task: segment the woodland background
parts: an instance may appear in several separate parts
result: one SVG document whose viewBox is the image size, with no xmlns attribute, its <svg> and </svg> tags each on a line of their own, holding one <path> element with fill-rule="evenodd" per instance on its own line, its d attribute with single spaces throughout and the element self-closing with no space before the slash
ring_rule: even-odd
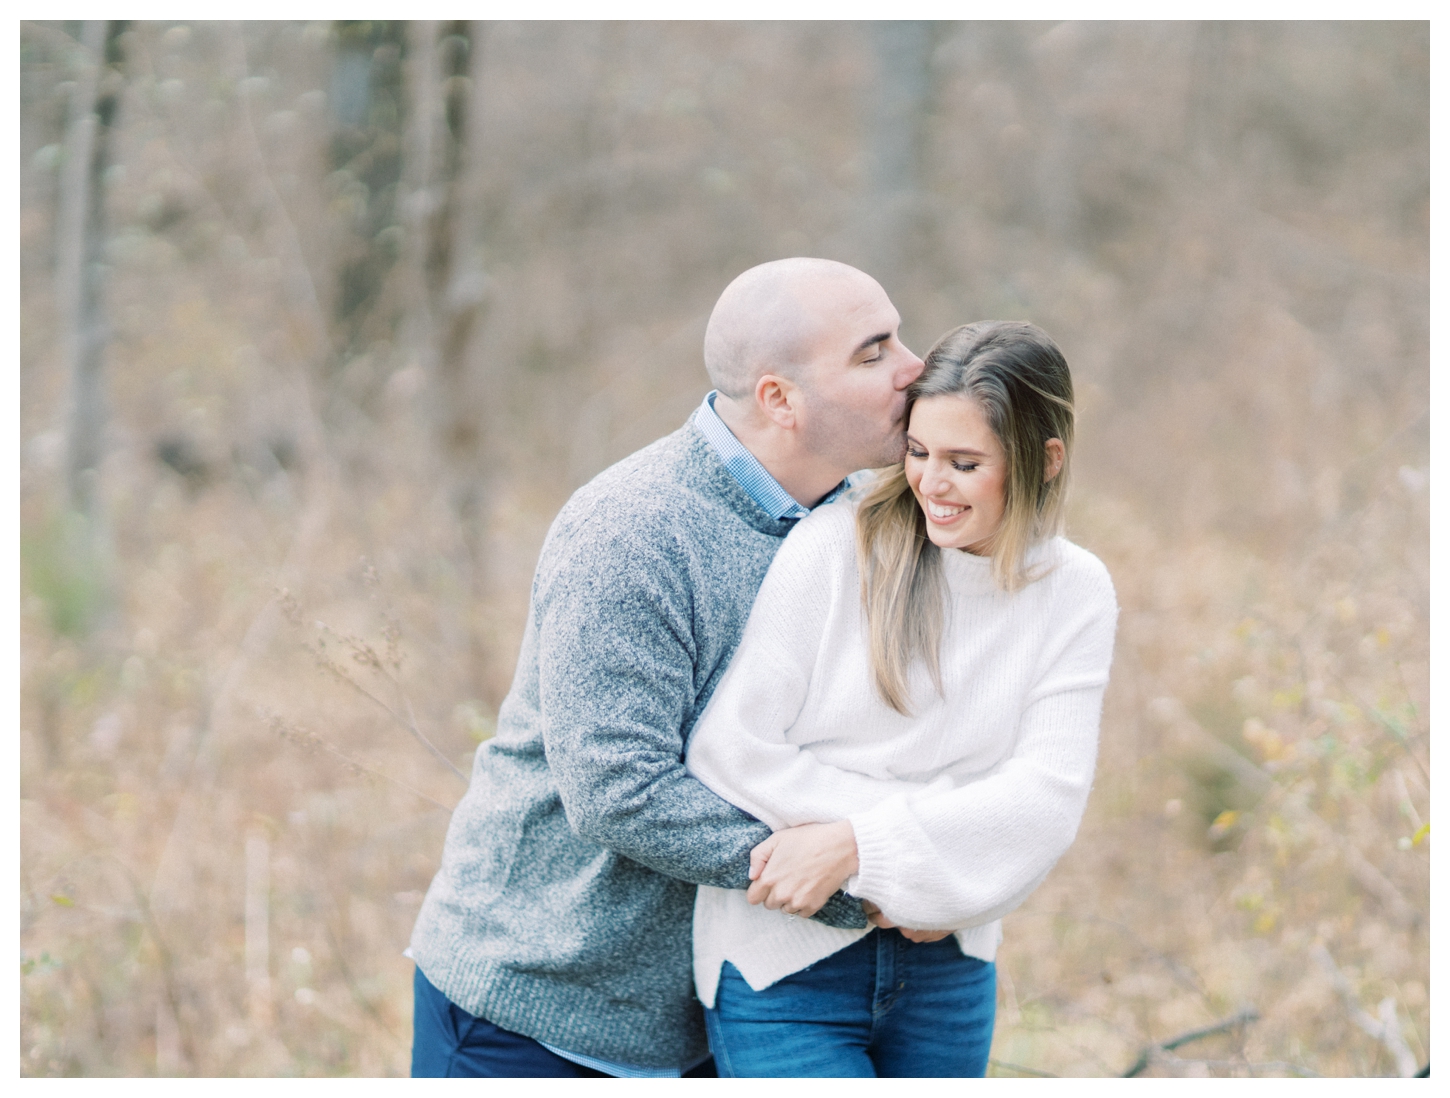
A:
<svg viewBox="0 0 1450 1098">
<path fill-rule="evenodd" d="M 408 1070 L 412 965 L 401 956 L 465 772 L 509 684 L 537 550 L 555 510 L 595 472 L 681 423 L 707 387 L 699 350 L 709 307 L 736 272 L 780 255 L 830 255 L 875 273 L 902 312 L 906 342 L 921 353 L 948 327 L 979 318 L 1030 318 L 1064 347 L 1081 393 L 1081 446 L 1069 533 L 1109 564 L 1123 608 L 1096 786 L 1076 845 L 1005 929 L 993 1074 L 1412 1074 L 1429 1059 L 1428 421 L 1429 31 L 1427 23 L 24 23 L 20 29 L 21 531 L 21 1071 L 38 1075 L 403 1075 Z"/>
</svg>

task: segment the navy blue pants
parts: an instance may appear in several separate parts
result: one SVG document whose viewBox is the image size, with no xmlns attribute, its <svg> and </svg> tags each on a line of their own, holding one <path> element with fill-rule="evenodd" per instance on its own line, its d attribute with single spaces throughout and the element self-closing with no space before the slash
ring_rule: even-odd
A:
<svg viewBox="0 0 1450 1098">
<path fill-rule="evenodd" d="M 479 1077 L 512 1078 L 607 1077 L 605 1073 L 574 1063 L 552 1052 L 533 1039 L 501 1028 L 486 1020 L 467 1013 L 447 999 L 415 966 L 414 1034 L 411 1073 L 412 1077 Z M 711 1059 L 685 1073 L 689 1077 L 714 1077 L 716 1073 Z"/>
</svg>

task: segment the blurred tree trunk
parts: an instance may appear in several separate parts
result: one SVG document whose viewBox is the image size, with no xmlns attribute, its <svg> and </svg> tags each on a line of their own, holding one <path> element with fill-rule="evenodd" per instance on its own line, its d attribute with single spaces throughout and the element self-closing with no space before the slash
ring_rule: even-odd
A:
<svg viewBox="0 0 1450 1098">
<path fill-rule="evenodd" d="M 108 161 L 108 144 L 118 96 L 116 87 L 103 80 L 107 50 L 112 48 L 121 25 L 89 20 L 82 28 L 82 70 L 72 98 L 67 127 L 57 223 L 56 298 L 65 367 L 70 381 L 70 405 L 67 432 L 66 488 L 71 508 L 93 523 L 97 517 L 96 471 L 101 459 L 105 414 L 103 373 L 106 333 L 103 309 L 104 213 L 104 176 Z"/>
<path fill-rule="evenodd" d="M 409 35 L 409 119 L 403 171 L 406 287 L 405 344 L 411 357 L 424 367 L 431 386 L 433 431 L 449 468 L 471 480 L 476 476 L 480 432 L 466 385 L 466 366 L 471 333 L 484 299 L 486 277 L 478 245 L 482 225 L 481 188 L 482 152 L 480 80 L 467 77 L 481 37 L 482 25 L 451 24 L 445 28 L 435 20 L 411 23 Z M 440 28 L 448 32 L 440 42 Z"/>
<path fill-rule="evenodd" d="M 903 280 L 920 261 L 922 248 L 927 236 L 922 188 L 924 121 L 930 104 L 933 27 L 928 21 L 880 21 L 869 23 L 868 32 L 879 70 L 870 107 L 863 218 L 867 270 L 891 292 L 898 292 Z"/>
<path fill-rule="evenodd" d="M 384 21 L 341 21 L 336 24 L 338 47 L 333 71 L 331 100 L 336 122 L 330 157 L 334 174 L 362 203 L 339 256 L 334 314 L 339 334 L 338 366 L 369 350 L 378 340 L 393 339 L 396 303 L 386 291 L 397 254 L 396 240 L 402 231 L 394 225 L 401 211 L 402 119 L 401 55 L 406 24 Z"/>
<path fill-rule="evenodd" d="M 489 157 L 484 108 L 483 51 L 486 24 L 478 20 L 467 25 L 467 77 L 460 73 L 450 82 L 454 89 L 449 99 L 455 161 L 453 247 L 443 305 L 447 323 L 435 392 L 446 399 L 438 427 L 455 474 L 453 497 L 469 558 L 470 612 L 468 676 L 475 695 L 482 697 L 490 661 L 478 612 L 489 592 L 486 548 L 493 493 L 493 471 L 500 448 L 498 441 L 502 423 L 497 357 L 479 353 L 478 338 L 486 308 L 489 284 L 483 250 L 484 218 L 484 169 Z"/>
<path fill-rule="evenodd" d="M 402 212 L 406 234 L 404 347 L 427 377 L 431 432 L 445 471 L 449 501 L 458 521 L 465 557 L 470 616 L 484 595 L 482 548 L 489 508 L 485 451 L 493 432 L 479 418 L 490 404 L 470 382 L 474 332 L 484 304 L 487 279 L 481 255 L 483 142 L 480 62 L 483 25 L 416 20 L 409 28 L 408 100 L 409 110 L 404 156 Z M 480 681 L 485 663 L 480 634 L 471 618 L 466 628 L 472 678 Z"/>
<path fill-rule="evenodd" d="M 447 181 L 440 178 L 439 151 L 444 137 L 440 123 L 441 93 L 437 62 L 439 21 L 410 22 L 407 32 L 406 85 L 408 98 L 399 210 L 404 231 L 404 344 L 408 355 L 421 366 L 430 380 L 436 372 L 436 337 L 433 318 L 433 282 L 431 264 L 434 239 L 434 214 L 444 221 L 448 212 L 440 198 Z"/>
<path fill-rule="evenodd" d="M 442 288 L 440 307 L 444 319 L 436 388 L 441 400 L 438 432 L 452 463 L 461 468 L 470 484 L 478 487 L 483 475 L 484 450 L 491 437 L 490 425 L 477 422 L 477 416 L 493 405 L 472 399 L 467 384 L 473 337 L 485 304 L 488 280 L 481 249 L 483 228 L 483 172 L 486 161 L 483 102 L 482 53 L 485 23 L 475 22 L 460 26 L 451 39 L 456 44 L 450 55 L 454 67 L 446 86 L 450 162 L 449 218 L 438 227 L 449 248 L 446 282 Z M 478 502 L 461 506 L 463 510 L 479 511 Z"/>
<path fill-rule="evenodd" d="M 88 591 L 78 628 L 88 634 L 110 604 L 110 544 L 97 481 L 104 450 L 106 411 L 104 364 L 108 336 L 104 307 L 105 245 L 105 176 L 109 163 L 110 142 L 120 94 L 120 74 L 108 65 L 118 51 L 125 22 L 88 21 L 82 26 L 81 67 L 68 114 L 63 168 L 58 197 L 55 288 L 62 359 L 70 383 L 65 456 L 67 512 L 57 564 L 80 590 Z"/>
</svg>

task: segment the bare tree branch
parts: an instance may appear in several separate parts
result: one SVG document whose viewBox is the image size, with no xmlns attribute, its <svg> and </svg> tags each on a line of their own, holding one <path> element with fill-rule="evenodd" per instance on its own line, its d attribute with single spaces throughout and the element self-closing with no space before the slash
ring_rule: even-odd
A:
<svg viewBox="0 0 1450 1098">
<path fill-rule="evenodd" d="M 988 1064 L 993 1066 L 1022 1075 L 1041 1078 L 1059 1078 L 1056 1075 L 1001 1060 L 989 1059 Z"/>
<path fill-rule="evenodd" d="M 1169 1039 L 1146 1046 L 1135 1063 L 1124 1072 L 1122 1077 L 1129 1078 L 1137 1076 L 1158 1058 L 1171 1051 L 1190 1043 L 1244 1026 L 1259 1019 L 1260 1015 L 1256 1008 L 1245 1007 L 1232 1016 L 1206 1027 L 1185 1032 Z"/>
<path fill-rule="evenodd" d="M 1252 1076 L 1267 1072 L 1279 1072 L 1301 1077 L 1321 1077 L 1316 1071 L 1285 1061 L 1214 1060 L 1181 1058 L 1155 1049 L 1152 1059 L 1153 1064 L 1162 1067 L 1177 1077 L 1213 1070 L 1226 1070 L 1247 1071 Z"/>
<path fill-rule="evenodd" d="M 1376 1018 L 1363 1010 L 1349 981 L 1322 942 L 1310 948 L 1310 954 L 1328 975 L 1341 998 L 1352 1021 L 1369 1036 L 1384 1045 L 1395 1061 L 1397 1073 L 1400 1077 L 1415 1077 L 1420 1069 L 1419 1064 L 1404 1038 L 1393 997 L 1385 997 L 1379 1004 Z"/>
</svg>

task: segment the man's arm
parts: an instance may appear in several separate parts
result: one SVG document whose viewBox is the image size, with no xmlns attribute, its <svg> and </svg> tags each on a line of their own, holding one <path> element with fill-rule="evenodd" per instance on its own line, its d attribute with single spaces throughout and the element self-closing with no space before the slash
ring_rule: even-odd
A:
<svg viewBox="0 0 1450 1098">
<path fill-rule="evenodd" d="M 674 878 L 726 888 L 748 887 L 750 850 L 770 835 L 770 828 L 711 792 L 684 770 L 682 728 L 695 701 L 692 603 L 685 573 L 648 531 L 624 530 L 605 536 L 585 522 L 555 552 L 555 560 L 539 576 L 534 607 L 539 634 L 539 698 L 545 753 L 571 827 L 581 836 Z M 831 925 L 859 928 L 867 925 L 858 901 L 839 895 L 817 917 Z"/>
</svg>

